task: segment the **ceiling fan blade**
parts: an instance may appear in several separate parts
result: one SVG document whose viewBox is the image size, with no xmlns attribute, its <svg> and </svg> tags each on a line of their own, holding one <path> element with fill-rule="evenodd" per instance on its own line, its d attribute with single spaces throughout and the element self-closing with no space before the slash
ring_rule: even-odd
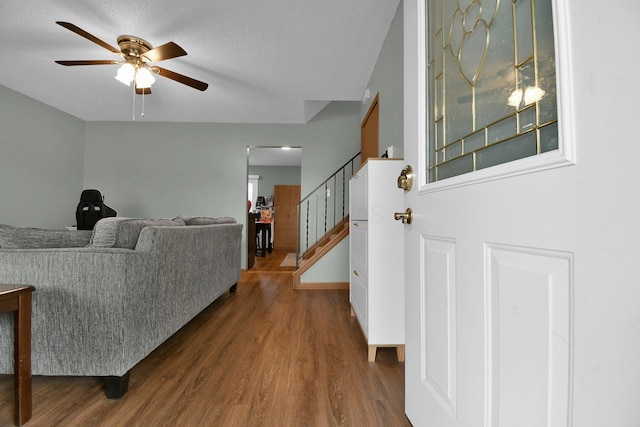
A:
<svg viewBox="0 0 640 427">
<path fill-rule="evenodd" d="M 208 84 L 194 79 L 158 66 L 155 66 L 151 68 L 153 71 L 162 76 L 202 91 L 204 91 L 208 88 Z"/>
<path fill-rule="evenodd" d="M 112 46 L 100 39 L 94 36 L 82 29 L 73 24 L 66 22 L 56 21 L 56 23 L 83 37 L 91 41 L 116 54 L 120 54 L 120 50 Z"/>
<path fill-rule="evenodd" d="M 90 65 L 109 65 L 121 63 L 119 61 L 111 60 L 57 60 L 55 62 L 61 65 L 67 66 Z"/>
<path fill-rule="evenodd" d="M 152 62 L 156 62 L 164 60 L 182 56 L 187 55 L 187 52 L 174 42 L 169 42 L 161 46 L 155 48 L 142 55 L 148 59 Z"/>
<path fill-rule="evenodd" d="M 151 88 L 137 88 L 136 86 L 135 91 L 137 95 L 143 95 L 141 94 L 147 95 L 151 94 Z"/>
</svg>

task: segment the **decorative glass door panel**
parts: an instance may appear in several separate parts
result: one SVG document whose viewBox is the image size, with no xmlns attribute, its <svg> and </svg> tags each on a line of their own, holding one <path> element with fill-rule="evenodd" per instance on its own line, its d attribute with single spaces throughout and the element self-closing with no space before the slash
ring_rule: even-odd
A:
<svg viewBox="0 0 640 427">
<path fill-rule="evenodd" d="M 429 0 L 427 15 L 428 28 L 427 37 L 428 78 L 427 83 L 429 99 L 428 118 L 428 171 L 429 183 L 527 157 L 558 149 L 558 140 L 555 59 L 551 0 Z"/>
</svg>

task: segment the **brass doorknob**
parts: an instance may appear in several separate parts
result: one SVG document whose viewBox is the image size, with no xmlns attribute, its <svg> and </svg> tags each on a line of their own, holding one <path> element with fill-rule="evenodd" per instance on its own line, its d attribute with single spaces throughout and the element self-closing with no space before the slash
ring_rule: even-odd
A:
<svg viewBox="0 0 640 427">
<path fill-rule="evenodd" d="M 397 185 L 398 187 L 406 191 L 410 191 L 412 187 L 413 183 L 413 170 L 411 166 L 407 165 L 401 172 L 399 178 L 398 176 Z"/>
<path fill-rule="evenodd" d="M 405 212 L 398 212 L 394 213 L 394 219 L 397 220 L 401 220 L 403 224 L 411 224 L 413 219 L 413 215 L 412 210 L 411 208 L 407 208 Z"/>
</svg>

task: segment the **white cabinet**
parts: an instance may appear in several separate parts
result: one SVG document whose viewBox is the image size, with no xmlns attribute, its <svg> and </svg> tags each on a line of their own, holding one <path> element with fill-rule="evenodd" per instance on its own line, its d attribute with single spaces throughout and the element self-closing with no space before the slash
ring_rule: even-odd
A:
<svg viewBox="0 0 640 427">
<path fill-rule="evenodd" d="M 350 299 L 352 314 L 356 316 L 369 346 L 368 361 L 375 361 L 377 347 L 396 347 L 399 361 L 404 361 L 404 237 L 403 223 L 394 219 L 394 212 L 404 212 L 404 192 L 397 187 L 397 179 L 404 165 L 402 160 L 380 159 L 369 159 L 355 174 L 350 181 Z"/>
</svg>

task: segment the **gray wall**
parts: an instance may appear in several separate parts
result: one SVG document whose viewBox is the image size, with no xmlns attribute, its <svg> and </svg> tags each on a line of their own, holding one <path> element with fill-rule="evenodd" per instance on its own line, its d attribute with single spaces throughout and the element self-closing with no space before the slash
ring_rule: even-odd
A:
<svg viewBox="0 0 640 427">
<path fill-rule="evenodd" d="M 259 175 L 260 177 L 258 185 L 259 189 L 258 195 L 265 196 L 273 196 L 275 185 L 301 185 L 301 167 L 287 166 L 249 166 L 249 175 Z"/>
<path fill-rule="evenodd" d="M 394 146 L 394 158 L 400 158 L 404 157 L 404 137 L 403 122 L 404 118 L 403 77 L 403 2 L 399 2 L 399 6 L 390 28 L 367 86 L 370 91 L 370 99 L 361 105 L 361 122 L 367 112 L 375 95 L 379 92 L 379 118 L 380 122 L 379 139 L 380 155 L 390 145 Z"/>
<path fill-rule="evenodd" d="M 277 146 L 282 145 L 301 146 L 303 152 L 301 185 L 302 193 L 315 187 L 359 151 L 359 138 L 360 106 L 358 102 L 333 102 L 307 124 L 277 125 L 175 123 L 117 122 L 86 122 L 84 186 L 99 189 L 105 194 L 107 204 L 117 210 L 119 215 L 133 217 L 170 217 L 182 214 L 217 216 L 233 216 L 246 225 L 247 146 Z M 246 253 L 243 253 L 243 266 L 246 266 Z"/>
<path fill-rule="evenodd" d="M 391 25 L 367 87 L 370 91 L 372 97 L 365 103 L 360 103 L 360 123 L 365 116 L 376 93 L 380 93 L 379 99 L 380 113 L 379 131 L 380 139 L 380 154 L 387 146 L 394 145 L 394 158 L 400 158 L 404 156 L 403 122 L 404 118 L 403 71 L 403 12 L 401 1 Z M 324 259 L 313 266 L 301 276 L 301 282 L 349 282 L 349 250 L 348 239 L 345 239 Z M 303 158 L 312 159 L 303 152 Z"/>
<path fill-rule="evenodd" d="M 83 168 L 84 123 L 85 122 L 0 85 L 0 222 L 17 226 L 28 226 L 46 228 L 60 228 L 75 225 L 75 212 L 82 190 Z"/>
</svg>

